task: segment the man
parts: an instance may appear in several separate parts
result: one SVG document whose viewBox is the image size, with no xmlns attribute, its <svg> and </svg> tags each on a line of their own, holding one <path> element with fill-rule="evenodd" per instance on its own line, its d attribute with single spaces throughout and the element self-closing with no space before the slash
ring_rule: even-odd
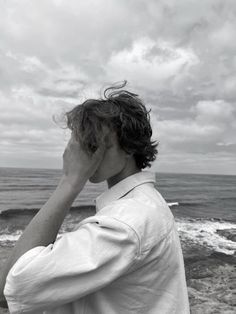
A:
<svg viewBox="0 0 236 314">
<path fill-rule="evenodd" d="M 4 293 L 11 313 L 48 313 L 123 314 L 135 313 L 150 314 L 189 313 L 189 308 L 182 253 L 178 236 L 173 217 L 166 203 L 154 187 L 155 178 L 153 173 L 141 171 L 155 159 L 157 144 L 151 141 L 152 131 L 147 110 L 137 95 L 121 89 L 124 85 L 109 88 L 105 91 L 103 99 L 88 100 L 67 113 L 67 123 L 73 134 L 64 153 L 63 175 L 54 193 L 30 223 L 17 243 L 2 276 L 2 291 L 5 284 Z M 57 237 L 58 231 L 73 201 L 83 188 L 88 179 L 95 183 L 107 180 L 108 190 L 96 199 L 96 214 L 82 221 L 74 231 Z"/>
</svg>

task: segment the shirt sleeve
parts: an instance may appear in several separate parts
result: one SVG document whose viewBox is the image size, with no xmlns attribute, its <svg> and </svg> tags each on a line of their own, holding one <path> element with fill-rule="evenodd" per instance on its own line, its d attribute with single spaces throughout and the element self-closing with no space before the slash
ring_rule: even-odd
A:
<svg viewBox="0 0 236 314">
<path fill-rule="evenodd" d="M 139 253 L 140 248 L 139 239 L 135 231 L 123 222 L 116 219 L 104 216 L 94 216 L 82 221 L 77 230 L 61 235 L 54 243 L 47 246 L 48 247 L 41 246 L 33 248 L 20 257 L 11 269 L 7 277 L 4 292 L 11 313 L 22 313 L 35 312 L 41 310 L 45 310 L 75 301 L 86 295 L 102 288 L 110 283 L 129 270 L 133 264 Z"/>
</svg>

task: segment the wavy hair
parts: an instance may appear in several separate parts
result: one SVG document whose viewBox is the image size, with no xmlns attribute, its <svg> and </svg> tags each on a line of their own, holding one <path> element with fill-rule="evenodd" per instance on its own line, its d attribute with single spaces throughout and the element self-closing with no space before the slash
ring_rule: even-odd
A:
<svg viewBox="0 0 236 314">
<path fill-rule="evenodd" d="M 155 160 L 157 153 L 157 142 L 151 140 L 152 130 L 150 123 L 150 117 L 149 113 L 139 97 L 135 94 L 123 89 L 127 83 L 125 80 L 123 83 L 113 85 L 105 89 L 102 99 L 89 99 L 73 108 L 72 110 L 66 113 L 67 123 L 67 127 L 72 130 L 76 137 L 80 142 L 83 148 L 89 153 L 94 152 L 99 145 L 104 125 L 112 131 L 116 132 L 120 147 L 126 152 L 134 157 L 137 167 L 141 169 L 151 166 L 151 162 Z"/>
</svg>

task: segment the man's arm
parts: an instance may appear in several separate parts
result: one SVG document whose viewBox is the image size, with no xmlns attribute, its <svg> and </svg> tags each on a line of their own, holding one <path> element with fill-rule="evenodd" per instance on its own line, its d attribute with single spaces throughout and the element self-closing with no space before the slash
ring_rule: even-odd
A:
<svg viewBox="0 0 236 314">
<path fill-rule="evenodd" d="M 46 246 L 50 243 L 54 242 L 56 238 L 59 229 L 64 219 L 67 212 L 75 198 L 77 194 L 75 190 L 68 184 L 67 180 L 63 177 L 60 182 L 56 189 L 50 198 L 26 228 L 24 232 L 14 248 L 12 253 L 9 258 L 1 275 L 0 282 L 1 296 L 1 300 L 4 301 L 3 291 L 5 284 L 6 278 L 9 271 L 13 265 L 18 259 L 22 255 L 29 250 L 37 246 Z M 83 185 L 79 188 L 82 189 Z M 5 303 L 3 302 L 2 307 Z"/>
<path fill-rule="evenodd" d="M 7 275 L 9 271 L 14 264 L 24 253 L 33 248 L 39 246 L 46 246 L 55 241 L 57 235 L 61 225 L 71 205 L 78 194 L 83 188 L 87 180 L 95 171 L 103 158 L 104 150 L 103 145 L 90 157 L 83 152 L 78 142 L 72 137 L 64 153 L 63 157 L 64 161 L 63 166 L 63 175 L 56 189 L 50 198 L 28 225 L 14 248 L 12 253 L 7 261 L 4 269 L 0 276 L 0 303 L 3 307 L 6 303 L 3 293 Z"/>
</svg>

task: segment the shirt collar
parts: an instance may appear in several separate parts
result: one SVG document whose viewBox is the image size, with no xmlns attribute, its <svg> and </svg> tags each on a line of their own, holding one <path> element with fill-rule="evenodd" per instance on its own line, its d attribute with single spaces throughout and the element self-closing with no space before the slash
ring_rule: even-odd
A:
<svg viewBox="0 0 236 314">
<path fill-rule="evenodd" d="M 145 171 L 141 171 L 122 180 L 116 184 L 96 198 L 96 211 L 98 211 L 113 201 L 114 201 L 120 198 L 126 194 L 139 185 L 150 182 L 155 183 L 155 174 L 151 172 Z"/>
</svg>

